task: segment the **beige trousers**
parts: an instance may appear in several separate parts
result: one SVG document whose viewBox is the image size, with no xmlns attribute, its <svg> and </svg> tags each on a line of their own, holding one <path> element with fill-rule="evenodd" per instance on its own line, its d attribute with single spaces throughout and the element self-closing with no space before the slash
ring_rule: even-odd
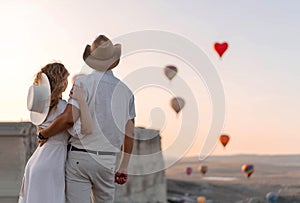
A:
<svg viewBox="0 0 300 203">
<path fill-rule="evenodd" d="M 114 196 L 115 188 L 114 181 L 115 165 L 116 157 L 111 155 L 96 155 L 84 152 L 70 151 L 69 150 L 66 165 L 66 203 L 114 203 Z"/>
</svg>

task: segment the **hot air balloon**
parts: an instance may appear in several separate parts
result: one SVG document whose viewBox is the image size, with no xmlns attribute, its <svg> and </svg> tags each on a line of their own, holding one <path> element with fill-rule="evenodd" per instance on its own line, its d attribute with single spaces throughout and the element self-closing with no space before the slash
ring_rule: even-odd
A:
<svg viewBox="0 0 300 203">
<path fill-rule="evenodd" d="M 187 167 L 185 171 L 187 175 L 190 175 L 192 172 L 192 168 L 191 167 Z"/>
<path fill-rule="evenodd" d="M 200 196 L 198 197 L 197 198 L 197 203 L 205 203 L 206 202 L 206 198 L 204 196 Z"/>
<path fill-rule="evenodd" d="M 266 200 L 271 203 L 275 203 L 278 199 L 279 195 L 273 192 L 270 192 L 266 194 Z"/>
<path fill-rule="evenodd" d="M 204 175 L 205 175 L 208 169 L 209 168 L 205 165 L 202 165 L 198 167 L 199 172 L 200 172 Z"/>
<path fill-rule="evenodd" d="M 180 112 L 183 107 L 184 107 L 185 103 L 184 99 L 180 97 L 174 97 L 171 101 L 171 105 L 175 112 L 178 113 Z"/>
<path fill-rule="evenodd" d="M 164 73 L 169 80 L 172 80 L 175 76 L 177 74 L 178 70 L 175 66 L 171 65 L 169 65 L 164 68 Z"/>
<path fill-rule="evenodd" d="M 215 43 L 214 46 L 215 51 L 217 52 L 220 57 L 221 58 L 223 54 L 224 54 L 228 47 L 228 43 L 226 42 L 222 42 L 224 43 Z"/>
<path fill-rule="evenodd" d="M 221 142 L 224 147 L 225 148 L 228 143 L 230 139 L 231 138 L 227 135 L 224 134 L 219 137 L 219 141 Z"/>
<path fill-rule="evenodd" d="M 244 164 L 241 168 L 241 169 L 245 174 L 247 177 L 248 178 L 251 176 L 254 171 L 254 166 L 250 164 Z"/>
</svg>

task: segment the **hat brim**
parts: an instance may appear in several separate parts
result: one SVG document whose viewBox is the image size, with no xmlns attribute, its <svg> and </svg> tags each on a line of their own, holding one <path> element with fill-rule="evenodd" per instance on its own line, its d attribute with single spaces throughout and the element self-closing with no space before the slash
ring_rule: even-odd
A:
<svg viewBox="0 0 300 203">
<path fill-rule="evenodd" d="M 39 83 L 40 86 L 44 86 L 46 87 L 45 90 L 47 95 L 47 99 L 42 102 L 45 102 L 43 111 L 42 112 L 38 112 L 30 111 L 30 118 L 31 122 L 35 125 L 39 125 L 43 123 L 45 120 L 49 112 L 51 99 L 51 89 L 49 80 L 46 74 L 42 73 L 41 76 Z"/>
<path fill-rule="evenodd" d="M 119 63 L 115 63 L 120 59 L 121 55 L 121 44 L 115 44 L 114 47 L 114 52 L 111 58 L 103 60 L 97 58 L 92 55 L 91 54 L 90 45 L 87 45 L 83 54 L 83 58 L 86 64 L 95 70 L 103 72 L 114 68 Z"/>
</svg>

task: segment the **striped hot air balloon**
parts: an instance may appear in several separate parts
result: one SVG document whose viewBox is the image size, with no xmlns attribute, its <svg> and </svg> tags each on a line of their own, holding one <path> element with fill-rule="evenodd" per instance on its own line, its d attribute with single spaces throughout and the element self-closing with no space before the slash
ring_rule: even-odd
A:
<svg viewBox="0 0 300 203">
<path fill-rule="evenodd" d="M 178 114 L 182 109 L 184 107 L 185 103 L 184 99 L 180 97 L 173 97 L 175 98 L 171 99 L 170 104 L 175 112 Z"/>
<path fill-rule="evenodd" d="M 171 65 L 169 65 L 164 68 L 164 73 L 169 80 L 172 80 L 176 75 L 178 71 L 178 70 L 175 66 Z"/>
<path fill-rule="evenodd" d="M 254 170 L 254 166 L 251 164 L 244 164 L 241 168 L 242 172 L 244 172 L 247 178 L 248 178 L 253 174 Z"/>
</svg>

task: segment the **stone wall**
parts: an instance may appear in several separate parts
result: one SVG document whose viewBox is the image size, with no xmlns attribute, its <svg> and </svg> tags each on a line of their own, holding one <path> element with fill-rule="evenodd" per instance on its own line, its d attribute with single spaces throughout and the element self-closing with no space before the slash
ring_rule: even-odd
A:
<svg viewBox="0 0 300 203">
<path fill-rule="evenodd" d="M 32 153 L 35 149 L 37 145 L 35 138 L 35 134 L 36 130 L 35 126 L 28 122 L 17 122 L 15 123 L 0 123 L 0 202 L 6 203 L 15 202 L 17 201 L 18 195 L 20 190 L 21 182 L 23 176 L 25 165 Z"/>
<path fill-rule="evenodd" d="M 164 170 L 164 162 L 163 157 L 161 151 L 161 139 L 159 131 L 141 128 L 135 128 L 135 139 L 134 146 L 133 155 L 130 161 L 129 170 L 129 178 L 128 182 L 124 185 L 117 185 L 116 190 L 116 202 L 123 203 L 158 203 L 167 202 L 166 189 L 166 182 Z"/>
</svg>

